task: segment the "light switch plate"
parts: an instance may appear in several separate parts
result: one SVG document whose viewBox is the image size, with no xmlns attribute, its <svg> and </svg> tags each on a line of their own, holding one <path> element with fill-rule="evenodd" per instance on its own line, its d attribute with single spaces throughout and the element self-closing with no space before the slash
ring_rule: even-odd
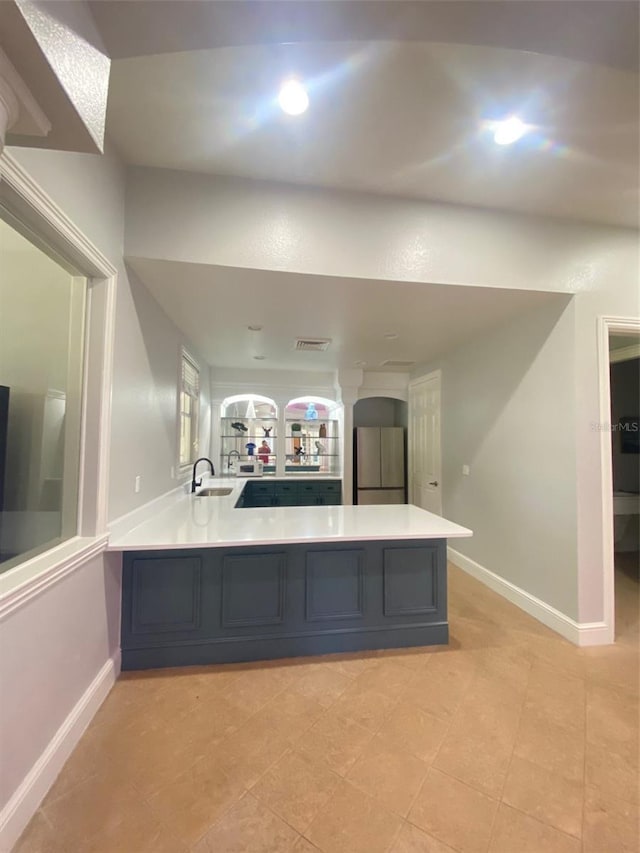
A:
<svg viewBox="0 0 640 853">
<path fill-rule="evenodd" d="M 466 476 L 468 476 L 470 473 L 470 469 L 469 465 L 466 465 L 466 464 L 462 466 L 462 474 Z"/>
<path fill-rule="evenodd" d="M 134 489 L 135 493 L 139 493 L 141 489 L 141 477 L 142 476 L 138 475 L 135 478 L 135 485 Z"/>
</svg>

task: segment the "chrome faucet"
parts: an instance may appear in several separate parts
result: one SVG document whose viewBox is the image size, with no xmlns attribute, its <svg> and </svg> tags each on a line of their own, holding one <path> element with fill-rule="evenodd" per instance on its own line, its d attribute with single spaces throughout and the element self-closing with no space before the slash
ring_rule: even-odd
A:
<svg viewBox="0 0 640 853">
<path fill-rule="evenodd" d="M 227 467 L 228 471 L 231 471 L 231 456 L 234 455 L 238 457 L 238 461 L 240 460 L 241 456 L 240 452 L 234 449 L 232 449 L 227 455 Z"/>
<path fill-rule="evenodd" d="M 198 464 L 202 461 L 206 461 L 209 465 L 211 469 L 211 475 L 215 476 L 214 466 L 210 459 L 206 457 L 201 457 L 194 462 L 193 470 L 191 486 L 191 493 L 195 492 L 197 487 L 199 487 L 202 483 L 202 477 L 199 482 L 195 480 L 196 474 L 196 469 Z"/>
</svg>

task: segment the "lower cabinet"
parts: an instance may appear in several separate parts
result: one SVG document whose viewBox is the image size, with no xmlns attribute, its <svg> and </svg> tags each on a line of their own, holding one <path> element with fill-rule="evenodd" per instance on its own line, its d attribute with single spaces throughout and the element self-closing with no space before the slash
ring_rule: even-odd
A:
<svg viewBox="0 0 640 853">
<path fill-rule="evenodd" d="M 216 548 L 125 553 L 123 562 L 122 665 L 126 669 L 218 663 L 448 642 L 445 540 L 397 540 L 285 545 L 242 548 Z"/>
<path fill-rule="evenodd" d="M 341 505 L 341 480 L 323 480 L 319 481 L 303 480 L 291 482 L 281 481 L 248 480 L 244 488 L 241 500 L 236 506 L 240 507 L 295 506 L 322 505 Z"/>
</svg>

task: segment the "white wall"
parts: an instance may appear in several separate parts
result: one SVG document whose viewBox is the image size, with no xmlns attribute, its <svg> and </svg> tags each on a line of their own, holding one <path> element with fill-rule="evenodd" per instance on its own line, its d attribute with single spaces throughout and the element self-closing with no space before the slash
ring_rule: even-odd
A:
<svg viewBox="0 0 640 853">
<path fill-rule="evenodd" d="M 146 168 L 130 168 L 127 174 L 127 217 L 126 252 L 128 256 L 358 278 L 570 292 L 584 289 L 617 229 L 447 205 L 350 192 L 340 192 L 264 182 Z"/>
<path fill-rule="evenodd" d="M 508 323 L 450 353 L 423 370 L 442 369 L 441 420 L 443 515 L 474 530 L 474 537 L 455 543 L 456 550 L 574 619 L 578 619 L 578 582 L 575 425 L 575 362 L 572 345 L 574 310 L 567 297 L 558 296 L 558 304 Z M 470 466 L 470 476 L 462 475 L 462 465 Z"/>
<path fill-rule="evenodd" d="M 565 320 L 552 337 L 557 350 L 576 363 L 572 385 L 576 407 L 565 429 L 575 437 L 577 498 L 578 601 L 566 605 L 583 622 L 598 622 L 604 618 L 601 460 L 598 431 L 592 428 L 599 418 L 597 318 L 605 314 L 627 317 L 640 316 L 640 256 L 637 232 L 633 230 L 514 215 L 441 204 L 269 184 L 262 182 L 135 168 L 128 172 L 126 252 L 133 256 L 342 276 L 550 291 L 576 295 L 572 321 Z M 541 383 L 535 388 L 542 409 L 552 408 L 550 392 Z M 534 576 L 522 579 L 526 590 L 537 586 Z"/>
<path fill-rule="evenodd" d="M 171 468 L 176 465 L 178 448 L 175 398 L 180 346 L 185 344 L 202 363 L 202 446 L 208 446 L 208 367 L 197 351 L 167 317 L 139 281 L 126 269 L 123 258 L 124 224 L 124 171 L 114 152 L 103 156 L 14 148 L 11 152 L 86 235 L 118 269 L 118 283 L 112 400 L 111 460 L 109 502 L 109 518 L 113 520 L 176 486 L 177 482 L 171 478 Z M 134 488 L 136 475 L 141 475 L 141 491 L 136 495 Z"/>
<path fill-rule="evenodd" d="M 98 555 L 76 571 L 11 613 L 0 622 L 0 671 L 2 683 L 0 709 L 0 812 L 41 757 L 51 741 L 106 663 L 119 660 L 120 590 L 120 567 L 118 561 Z M 5 850 L 3 839 L 0 835 L 0 849 Z"/>
<path fill-rule="evenodd" d="M 120 562 L 102 554 L 76 566 L 70 575 L 4 614 L 0 626 L 0 667 L 2 740 L 0 744 L 0 848 L 18 833 L 52 780 L 45 771 L 32 774 L 57 732 L 66 731 L 72 744 L 91 717 L 76 716 L 85 696 L 102 697 L 95 689 L 96 679 L 111 676 L 119 654 Z M 115 155 L 100 156 L 13 148 L 10 152 L 83 233 L 118 269 L 118 282 L 113 387 L 109 516 L 114 518 L 178 485 L 169 475 L 177 457 L 176 396 L 180 343 L 188 344 L 141 285 L 127 275 L 123 260 L 124 211 L 124 173 Z M 208 367 L 203 365 L 204 430 L 208 429 Z M 134 474 L 142 474 L 142 492 L 134 494 Z"/>
</svg>

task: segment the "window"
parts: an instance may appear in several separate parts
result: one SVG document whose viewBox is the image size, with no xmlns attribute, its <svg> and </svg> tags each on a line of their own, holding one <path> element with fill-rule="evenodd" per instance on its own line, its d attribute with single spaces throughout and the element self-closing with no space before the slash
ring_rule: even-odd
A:
<svg viewBox="0 0 640 853">
<path fill-rule="evenodd" d="M 197 458 L 199 450 L 198 433 L 200 383 L 199 368 L 193 359 L 183 350 L 181 357 L 181 377 L 179 409 L 180 431 L 179 465 L 186 466 L 192 464 Z"/>
<path fill-rule="evenodd" d="M 15 222 L 8 212 L 0 211 L 0 252 L 2 271 L 0 278 L 0 570 L 5 571 L 77 534 L 79 525 L 78 501 L 79 495 L 84 334 L 87 279 L 77 275 L 41 248 L 43 244 Z"/>
</svg>

